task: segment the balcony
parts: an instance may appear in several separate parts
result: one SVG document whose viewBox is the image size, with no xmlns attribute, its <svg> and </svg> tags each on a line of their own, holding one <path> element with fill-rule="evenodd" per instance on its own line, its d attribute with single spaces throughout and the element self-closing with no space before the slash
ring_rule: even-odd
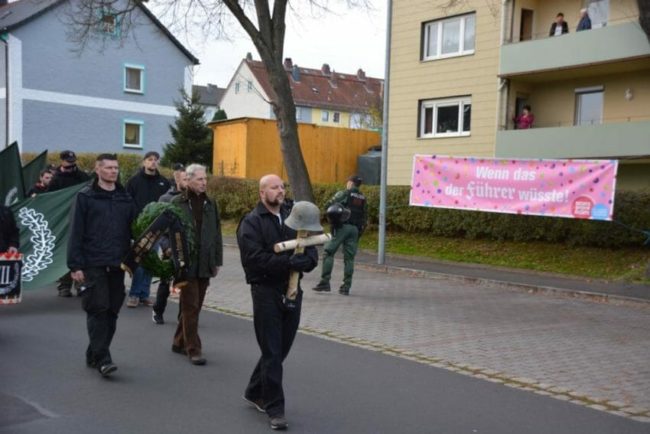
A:
<svg viewBox="0 0 650 434">
<path fill-rule="evenodd" d="M 625 71 L 646 68 L 650 60 L 650 42 L 637 22 L 626 22 L 610 26 L 579 32 L 574 32 L 560 36 L 509 44 L 501 47 L 499 75 L 504 78 L 511 77 L 532 81 L 552 79 L 551 75 L 556 73 L 558 79 L 567 78 L 562 75 L 562 71 L 572 69 L 571 76 L 576 77 L 576 69 L 580 70 L 586 75 Z M 606 69 L 611 63 L 617 63 L 612 72 Z"/>
<path fill-rule="evenodd" d="M 597 125 L 539 128 L 520 130 L 505 130 L 497 132 L 495 156 L 499 158 L 528 158 L 532 159 L 543 158 L 619 158 L 624 157 L 629 158 L 650 156 L 650 121 L 636 121 L 638 122 L 610 123 Z"/>
</svg>

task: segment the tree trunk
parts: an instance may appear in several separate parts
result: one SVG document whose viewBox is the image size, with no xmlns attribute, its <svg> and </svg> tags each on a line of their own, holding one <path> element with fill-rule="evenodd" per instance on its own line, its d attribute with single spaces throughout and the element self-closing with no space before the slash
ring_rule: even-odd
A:
<svg viewBox="0 0 650 434">
<path fill-rule="evenodd" d="M 313 202 L 314 200 L 309 174 L 301 151 L 298 133 L 298 124 L 296 120 L 296 111 L 290 86 L 289 79 L 282 63 L 282 59 L 263 59 L 269 73 L 270 82 L 278 101 L 271 101 L 277 121 L 277 126 L 280 137 L 282 155 L 293 194 L 295 199 Z"/>
</svg>

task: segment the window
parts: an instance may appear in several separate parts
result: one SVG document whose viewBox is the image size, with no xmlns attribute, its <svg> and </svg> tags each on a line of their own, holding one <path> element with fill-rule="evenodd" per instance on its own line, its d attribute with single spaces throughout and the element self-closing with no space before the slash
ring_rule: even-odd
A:
<svg viewBox="0 0 650 434">
<path fill-rule="evenodd" d="M 124 91 L 132 93 L 144 93 L 144 67 L 135 65 L 125 65 L 124 72 Z"/>
<path fill-rule="evenodd" d="M 588 14 L 591 20 L 592 24 L 592 28 L 596 28 L 605 27 L 607 24 L 609 13 L 609 0 L 588 0 Z"/>
<path fill-rule="evenodd" d="M 329 111 L 322 111 L 321 116 L 321 121 L 324 122 L 328 122 L 329 120 Z"/>
<path fill-rule="evenodd" d="M 462 97 L 451 99 L 425 100 L 420 102 L 420 116 L 419 137 L 442 137 L 465 136 L 469 135 L 471 130 L 471 97 Z"/>
<path fill-rule="evenodd" d="M 334 112 L 333 115 L 333 122 L 335 123 L 339 123 L 340 121 L 340 113 L 338 112 Z"/>
<path fill-rule="evenodd" d="M 143 122 L 136 120 L 124 120 L 123 137 L 123 146 L 129 148 L 143 148 Z"/>
<path fill-rule="evenodd" d="M 253 84 L 251 80 L 247 81 L 247 92 L 252 92 L 253 88 Z"/>
<path fill-rule="evenodd" d="M 114 14 L 110 14 L 106 13 L 108 14 L 103 14 L 100 21 L 101 31 L 105 33 L 112 34 L 116 34 L 116 17 Z"/>
<path fill-rule="evenodd" d="M 296 120 L 299 121 L 302 119 L 302 108 L 300 107 L 296 107 Z"/>
<path fill-rule="evenodd" d="M 475 13 L 445 19 L 428 22 L 423 24 L 423 46 L 422 60 L 431 60 L 464 55 L 473 54 L 475 49 Z"/>
<path fill-rule="evenodd" d="M 574 125 L 587 125 L 602 124 L 602 116 L 604 96 L 604 88 L 601 86 L 597 86 L 599 87 L 575 89 L 576 97 L 575 120 Z"/>
<path fill-rule="evenodd" d="M 241 83 L 237 82 L 235 84 L 235 94 L 238 94 L 240 90 L 240 84 Z"/>
</svg>

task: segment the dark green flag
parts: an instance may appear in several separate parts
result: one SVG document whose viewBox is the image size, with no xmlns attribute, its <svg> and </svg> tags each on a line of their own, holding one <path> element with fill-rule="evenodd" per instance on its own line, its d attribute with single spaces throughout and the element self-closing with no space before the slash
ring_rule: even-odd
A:
<svg viewBox="0 0 650 434">
<path fill-rule="evenodd" d="M 35 289 L 52 283 L 67 272 L 67 249 L 69 220 L 69 213 L 77 193 L 87 184 L 83 183 L 62 190 L 40 194 L 33 198 L 29 198 L 11 206 L 20 230 L 20 252 L 24 255 L 22 275 L 23 283 L 23 289 Z"/>
<path fill-rule="evenodd" d="M 24 195 L 26 196 L 28 191 L 39 181 L 40 176 L 40 172 L 46 167 L 47 161 L 47 156 L 48 152 L 45 150 L 22 168 L 24 191 Z"/>
<path fill-rule="evenodd" d="M 9 206 L 18 201 L 22 200 L 24 197 L 21 161 L 17 141 L 13 143 L 0 152 L 0 203 Z"/>
</svg>

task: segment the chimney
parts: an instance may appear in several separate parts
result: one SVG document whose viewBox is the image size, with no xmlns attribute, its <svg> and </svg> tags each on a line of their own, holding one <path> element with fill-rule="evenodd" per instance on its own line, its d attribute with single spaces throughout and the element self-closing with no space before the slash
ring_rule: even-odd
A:
<svg viewBox="0 0 650 434">
<path fill-rule="evenodd" d="M 251 53 L 249 52 L 247 52 L 246 56 L 246 60 L 248 61 L 252 61 L 253 59 L 253 57 Z"/>
<path fill-rule="evenodd" d="M 336 73 L 333 69 L 330 78 L 330 85 L 333 87 L 337 87 Z"/>
<path fill-rule="evenodd" d="M 366 79 L 366 75 L 363 69 L 359 68 L 357 72 L 357 78 L 362 81 L 365 81 Z"/>
<path fill-rule="evenodd" d="M 294 81 L 296 82 L 300 82 L 300 72 L 298 66 L 299 65 L 293 65 L 293 67 L 291 73 Z"/>
<path fill-rule="evenodd" d="M 322 74 L 327 76 L 331 74 L 331 72 L 329 64 L 325 63 L 322 66 L 321 70 Z"/>
<path fill-rule="evenodd" d="M 292 70 L 293 66 L 292 59 L 290 58 L 285 58 L 284 63 L 284 68 L 287 70 Z"/>
</svg>

